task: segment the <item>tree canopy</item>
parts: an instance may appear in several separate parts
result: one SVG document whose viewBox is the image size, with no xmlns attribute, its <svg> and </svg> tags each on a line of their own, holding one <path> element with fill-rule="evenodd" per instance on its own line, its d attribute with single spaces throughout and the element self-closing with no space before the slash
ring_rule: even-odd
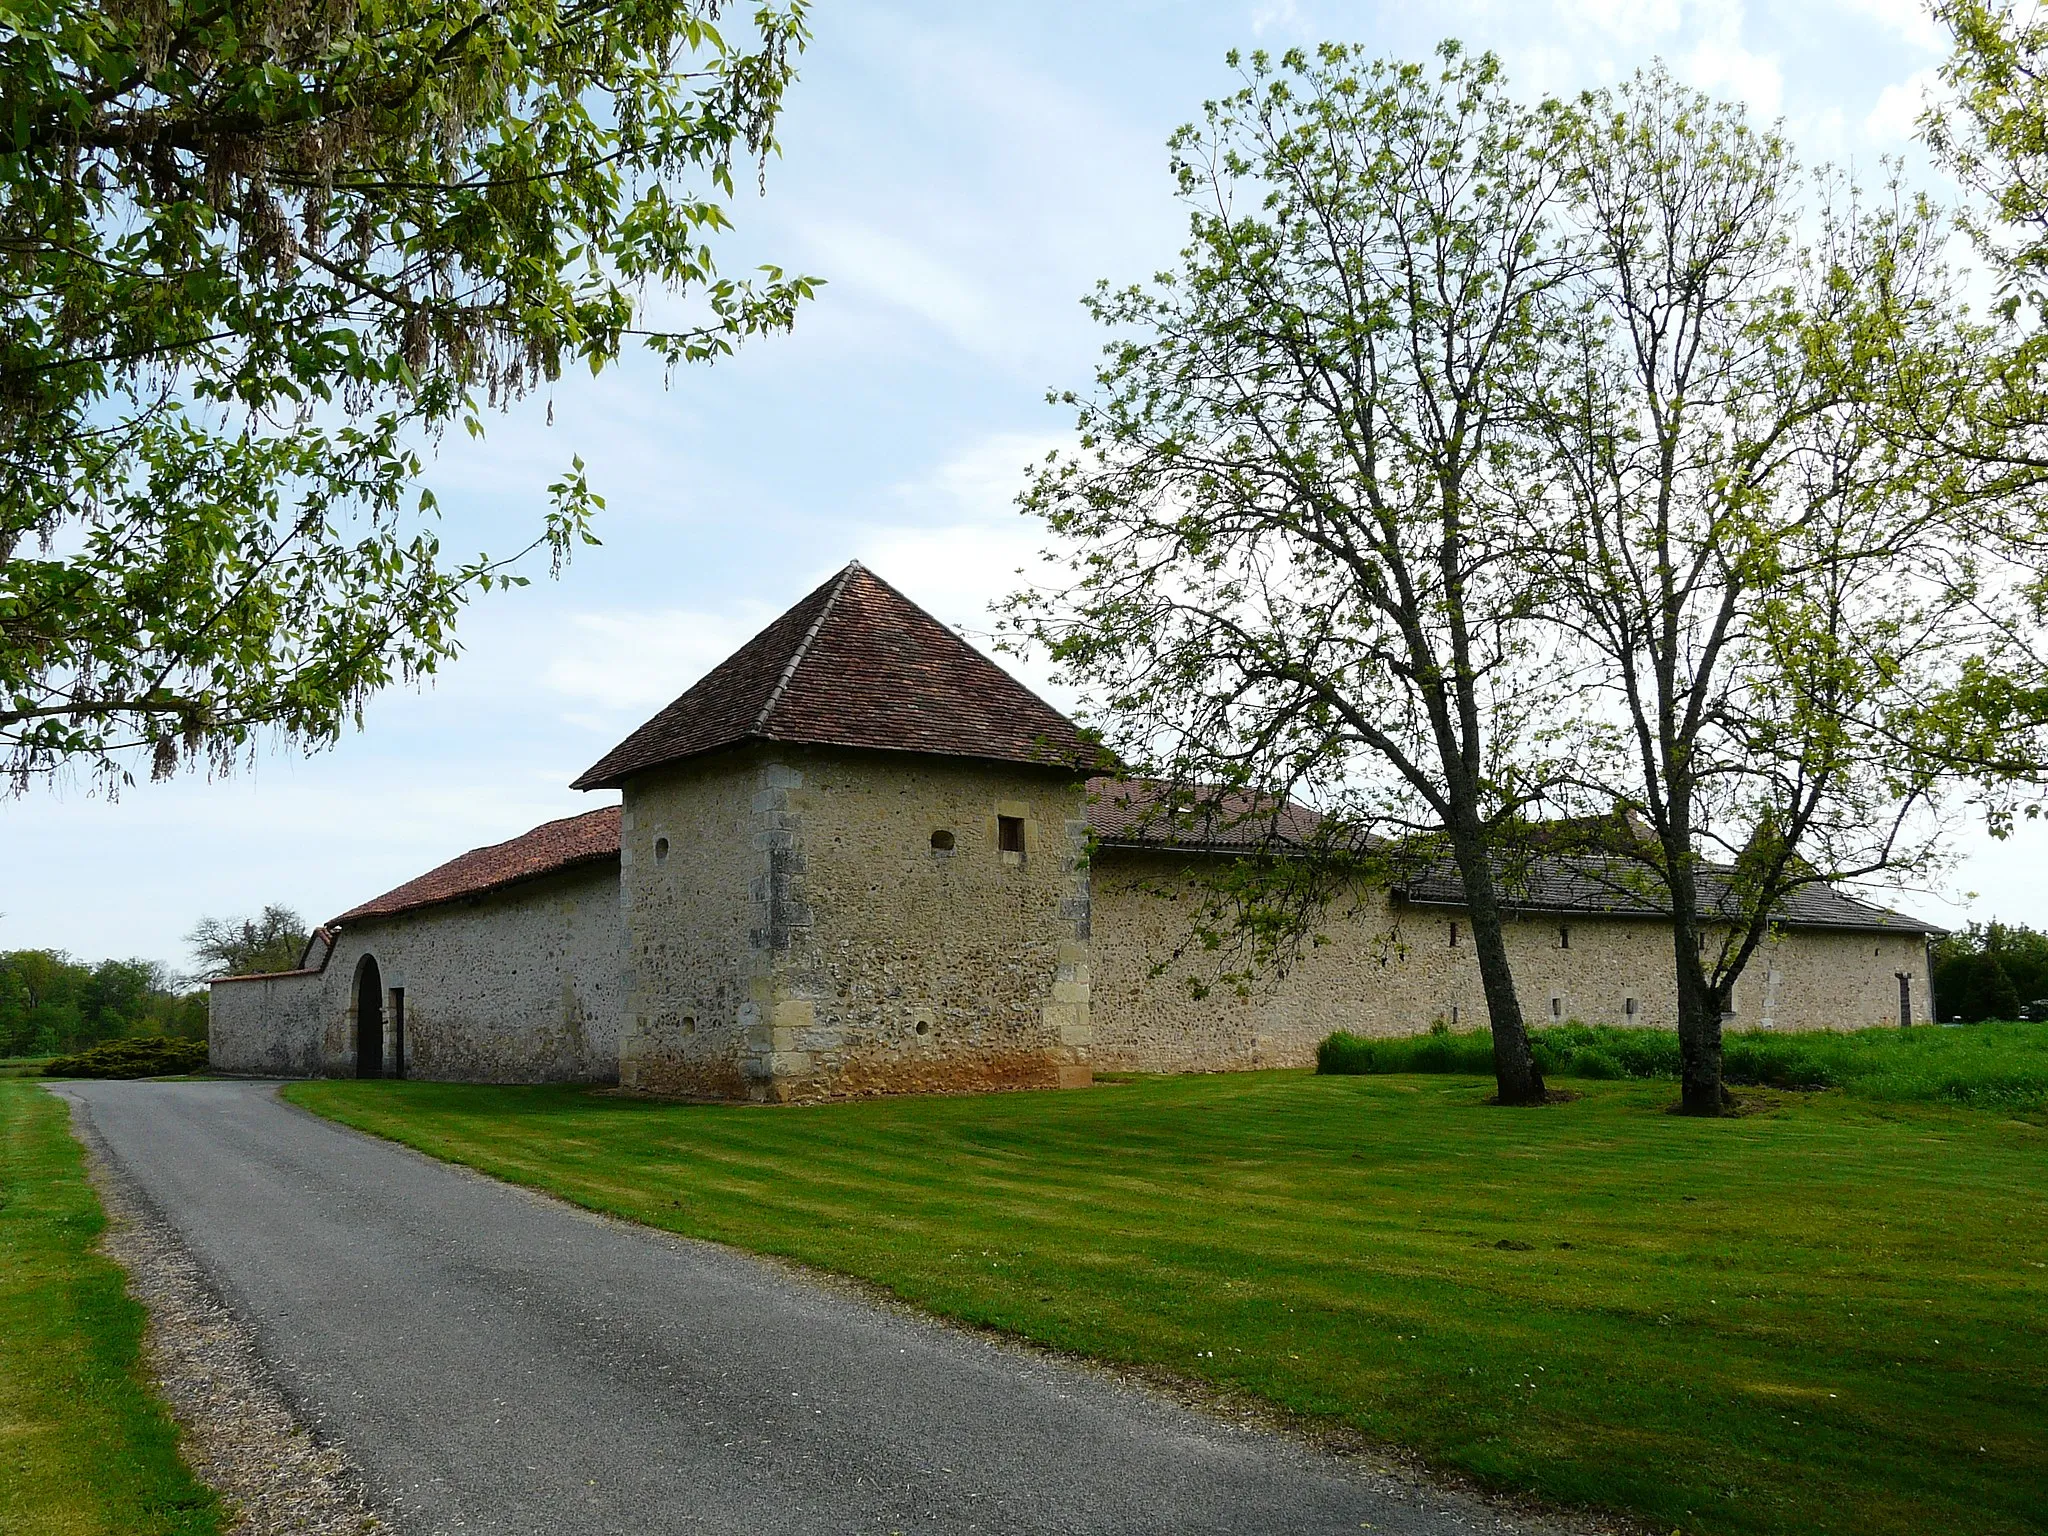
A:
<svg viewBox="0 0 2048 1536">
<path fill-rule="evenodd" d="M 1092 687 L 1113 748 L 1196 794 L 1250 785 L 1260 806 L 1304 798 L 1322 812 L 1326 841 L 1273 868 L 1289 892 L 1319 863 L 1343 872 L 1386 837 L 1457 865 L 1468 891 L 1504 1103 L 1543 1101 L 1502 941 L 1490 859 L 1494 832 L 1542 793 L 1547 691 L 1542 643 L 1544 471 L 1518 409 L 1567 320 L 1554 297 L 1570 266 L 1553 235 L 1565 183 L 1557 113 L 1520 107 L 1506 92 L 1497 61 L 1445 44 L 1434 67 L 1368 61 L 1356 48 L 1238 57 L 1245 84 L 1171 139 L 1174 173 L 1191 225 L 1178 267 L 1147 287 L 1099 288 L 1089 308 L 1114 335 L 1092 393 L 1057 396 L 1077 411 L 1081 444 L 1037 474 L 1025 503 L 1078 548 L 1067 593 L 1024 595 L 1015 613 L 1072 678 Z M 1259 932 L 1283 910 L 1253 902 Z"/>
<path fill-rule="evenodd" d="M 266 727 L 309 745 L 332 740 L 377 688 L 430 673 L 456 650 L 453 621 L 472 593 L 523 577 L 514 551 L 455 558 L 441 550 L 421 455 L 447 426 L 480 433 L 487 414 L 578 365 L 597 373 L 637 338 L 672 365 L 714 360 L 750 335 L 787 328 L 813 281 L 766 267 L 751 281 L 721 274 L 714 256 L 739 175 L 764 162 L 806 32 L 806 0 L 766 0 L 745 18 L 701 0 L 0 0 L 0 754 L 16 787 L 73 764 L 117 785 L 137 747 L 161 776 L 196 758 L 224 768 Z M 577 463 L 566 467 L 531 546 L 558 562 L 585 540 L 598 498 Z"/>
<path fill-rule="evenodd" d="M 0 951 L 0 1055 L 45 1055 L 81 1049 L 103 1041 L 141 1034 L 165 1034 L 203 1040 L 207 1024 L 207 998 L 203 992 L 187 992 L 163 964 L 137 959 L 82 963 L 57 950 Z"/>
<path fill-rule="evenodd" d="M 1924 872 L 1940 850 L 1937 797 L 1980 765 L 1981 721 L 1953 704 L 1974 668 L 2026 671 L 2039 630 L 2027 595 L 2030 516 L 2003 480 L 1925 440 L 1916 423 L 1942 411 L 1973 413 L 2000 352 L 1992 331 L 1969 316 L 1939 255 L 1951 226 L 1930 206 L 1896 193 L 1871 203 L 1833 174 L 1801 172 L 1783 139 L 1655 69 L 1580 101 L 1572 220 L 1584 234 L 1579 337 L 1559 356 L 1540 422 L 1577 535 L 1560 543 L 1558 622 L 1584 656 L 1573 775 L 1587 800 L 1639 814 L 1653 835 L 1628 845 L 1653 899 L 1670 910 L 1687 1108 L 1713 1114 L 1720 1106 L 1719 1030 L 1738 979 L 1792 893 L 1812 883 Z M 1703 900 L 1701 873 L 1718 864 L 1713 900 Z"/>
<path fill-rule="evenodd" d="M 1932 978 L 1938 1018 L 1972 1023 L 1995 1019 L 2048 1019 L 2048 934 L 2026 926 L 1993 922 L 1971 922 L 1967 928 L 1938 940 L 1932 951 Z"/>
<path fill-rule="evenodd" d="M 1224 917 L 1255 947 L 1300 934 L 1332 892 L 1302 871 L 1397 879 L 1404 859 L 1447 859 L 1461 878 L 1506 1101 L 1540 1099 L 1502 938 L 1501 912 L 1529 858 L 1568 857 L 1670 912 L 1688 1110 L 1720 1112 L 1719 1031 L 1739 977 L 1802 885 L 1927 871 L 1941 856 L 1945 799 L 1977 793 L 1996 821 L 2045 756 L 2041 515 L 2009 335 L 1969 311 L 1947 259 L 1951 218 L 1893 185 L 1875 200 L 1831 171 L 1803 172 L 1783 138 L 1652 68 L 1617 90 L 1522 105 L 1509 94 L 1497 61 L 1445 43 L 1435 65 L 1377 61 L 1343 44 L 1238 60 L 1244 84 L 1169 141 L 1192 232 L 1178 262 L 1148 285 L 1097 289 L 1089 308 L 1114 333 L 1091 390 L 1055 396 L 1076 410 L 1079 444 L 1037 471 L 1022 502 L 1067 543 L 1072 584 L 1018 596 L 1011 614 L 1086 691 L 1119 755 L 1169 781 L 1168 805 L 1230 793 L 1285 841 L 1281 809 L 1298 797 L 1322 814 L 1317 839 L 1214 880 Z M 1646 827 L 1617 846 L 1572 843 L 1573 828 Z"/>
<path fill-rule="evenodd" d="M 225 919 L 203 918 L 185 935 L 185 942 L 197 962 L 193 975 L 199 980 L 287 971 L 297 968 L 305 951 L 309 935 L 302 917 L 290 908 L 271 903 L 257 916 Z"/>
</svg>

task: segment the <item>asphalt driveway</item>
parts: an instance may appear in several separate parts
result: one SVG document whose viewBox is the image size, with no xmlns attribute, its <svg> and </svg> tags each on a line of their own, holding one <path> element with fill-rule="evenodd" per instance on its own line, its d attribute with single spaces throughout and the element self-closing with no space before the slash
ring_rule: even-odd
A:
<svg viewBox="0 0 2048 1536">
<path fill-rule="evenodd" d="M 358 1465 L 377 1511 L 404 1533 L 820 1533 L 1233 1533 L 1427 1533 L 1533 1529 L 1473 1501 L 1416 1492 L 1278 1437 L 1223 1424 L 1073 1368 L 881 1307 L 731 1251 L 594 1217 L 320 1120 L 281 1102 L 264 1083 L 93 1083 L 63 1085 L 136 1190 L 173 1228 L 255 1337 L 295 1409 Z"/>
</svg>

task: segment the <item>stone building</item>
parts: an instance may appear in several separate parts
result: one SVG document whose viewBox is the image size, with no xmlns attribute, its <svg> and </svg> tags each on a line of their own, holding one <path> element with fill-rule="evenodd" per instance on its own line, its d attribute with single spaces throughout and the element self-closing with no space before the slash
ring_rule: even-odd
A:
<svg viewBox="0 0 2048 1536">
<path fill-rule="evenodd" d="M 1156 815 L 1144 787 L 1091 776 L 1099 756 L 1072 723 L 887 584 L 856 563 L 806 597 L 583 774 L 576 788 L 619 792 L 620 802 L 463 855 L 322 925 L 297 971 L 214 983 L 210 1038 L 217 1070 L 284 1075 L 411 1075 L 455 1080 L 612 1082 L 651 1093 L 782 1101 L 887 1092 L 1081 1086 L 1096 1068 L 1183 1071 L 1306 1065 L 1332 1029 L 1383 1035 L 1484 1022 L 1477 976 L 1454 882 L 1425 876 L 1334 905 L 1319 944 L 1251 987 L 1189 985 L 1222 963 L 1186 943 L 1205 869 L 1246 852 L 1247 821 L 1210 833 Z M 1531 1017 L 1655 1025 L 1672 1021 L 1669 930 L 1650 902 L 1618 894 L 1593 861 L 1545 858 L 1517 900 L 1508 935 L 1516 976 Z M 1927 925 L 1820 888 L 1795 899 L 1737 997 L 1741 1022 L 1779 1029 L 1840 1028 L 1928 1018 Z"/>
</svg>

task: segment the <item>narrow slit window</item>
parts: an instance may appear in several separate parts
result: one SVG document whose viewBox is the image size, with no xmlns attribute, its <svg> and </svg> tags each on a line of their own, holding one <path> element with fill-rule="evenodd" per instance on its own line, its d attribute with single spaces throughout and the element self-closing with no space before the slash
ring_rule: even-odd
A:
<svg viewBox="0 0 2048 1536">
<path fill-rule="evenodd" d="M 1022 817 L 998 816 L 998 845 L 1001 852 L 1022 855 L 1025 851 L 1024 822 Z"/>
<path fill-rule="evenodd" d="M 1553 1020 L 1561 1020 L 1564 1015 L 1564 1001 L 1561 996 L 1553 995 L 1550 999 L 1550 1010 Z"/>
<path fill-rule="evenodd" d="M 1453 920 L 1449 925 L 1449 947 L 1457 947 L 1459 942 L 1459 924 Z"/>
<path fill-rule="evenodd" d="M 1559 931 L 1560 948 L 1568 950 L 1571 946 L 1571 931 L 1569 926 L 1560 926 Z"/>
</svg>

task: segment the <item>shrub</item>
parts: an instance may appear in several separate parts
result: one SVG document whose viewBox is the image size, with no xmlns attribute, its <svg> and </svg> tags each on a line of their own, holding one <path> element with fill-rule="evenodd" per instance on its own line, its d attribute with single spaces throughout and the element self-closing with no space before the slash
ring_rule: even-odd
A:
<svg viewBox="0 0 2048 1536">
<path fill-rule="evenodd" d="M 1847 1032 L 1769 1033 L 1757 1031 L 1731 1032 L 1724 1039 L 1724 1075 L 1731 1084 L 1796 1089 L 1837 1088 L 1868 1099 L 1946 1103 L 2011 1111 L 2048 1108 L 2048 1025 L 2021 1022 L 1945 1028 L 1874 1028 Z M 1603 1079 L 1677 1079 L 1680 1068 L 1679 1044 L 1674 1031 L 1567 1023 L 1531 1031 L 1536 1061 L 1546 1076 Z M 1434 1031 L 1429 1035 L 1371 1040 L 1340 1032 L 1322 1042 L 1317 1071 L 1334 1074 L 1453 1073 L 1484 1075 L 1492 1071 L 1489 1033 Z"/>
<path fill-rule="evenodd" d="M 105 1042 L 75 1054 L 59 1057 L 43 1066 L 43 1075 L 52 1077 L 133 1078 L 204 1071 L 209 1061 L 206 1041 L 158 1036 L 143 1036 Z"/>
<path fill-rule="evenodd" d="M 1334 1074 L 1449 1073 L 1491 1073 L 1493 1069 L 1491 1036 L 1484 1032 L 1451 1033 L 1446 1030 L 1434 1030 L 1426 1035 L 1370 1039 L 1339 1031 L 1323 1041 L 1318 1050 L 1318 1072 Z"/>
</svg>

